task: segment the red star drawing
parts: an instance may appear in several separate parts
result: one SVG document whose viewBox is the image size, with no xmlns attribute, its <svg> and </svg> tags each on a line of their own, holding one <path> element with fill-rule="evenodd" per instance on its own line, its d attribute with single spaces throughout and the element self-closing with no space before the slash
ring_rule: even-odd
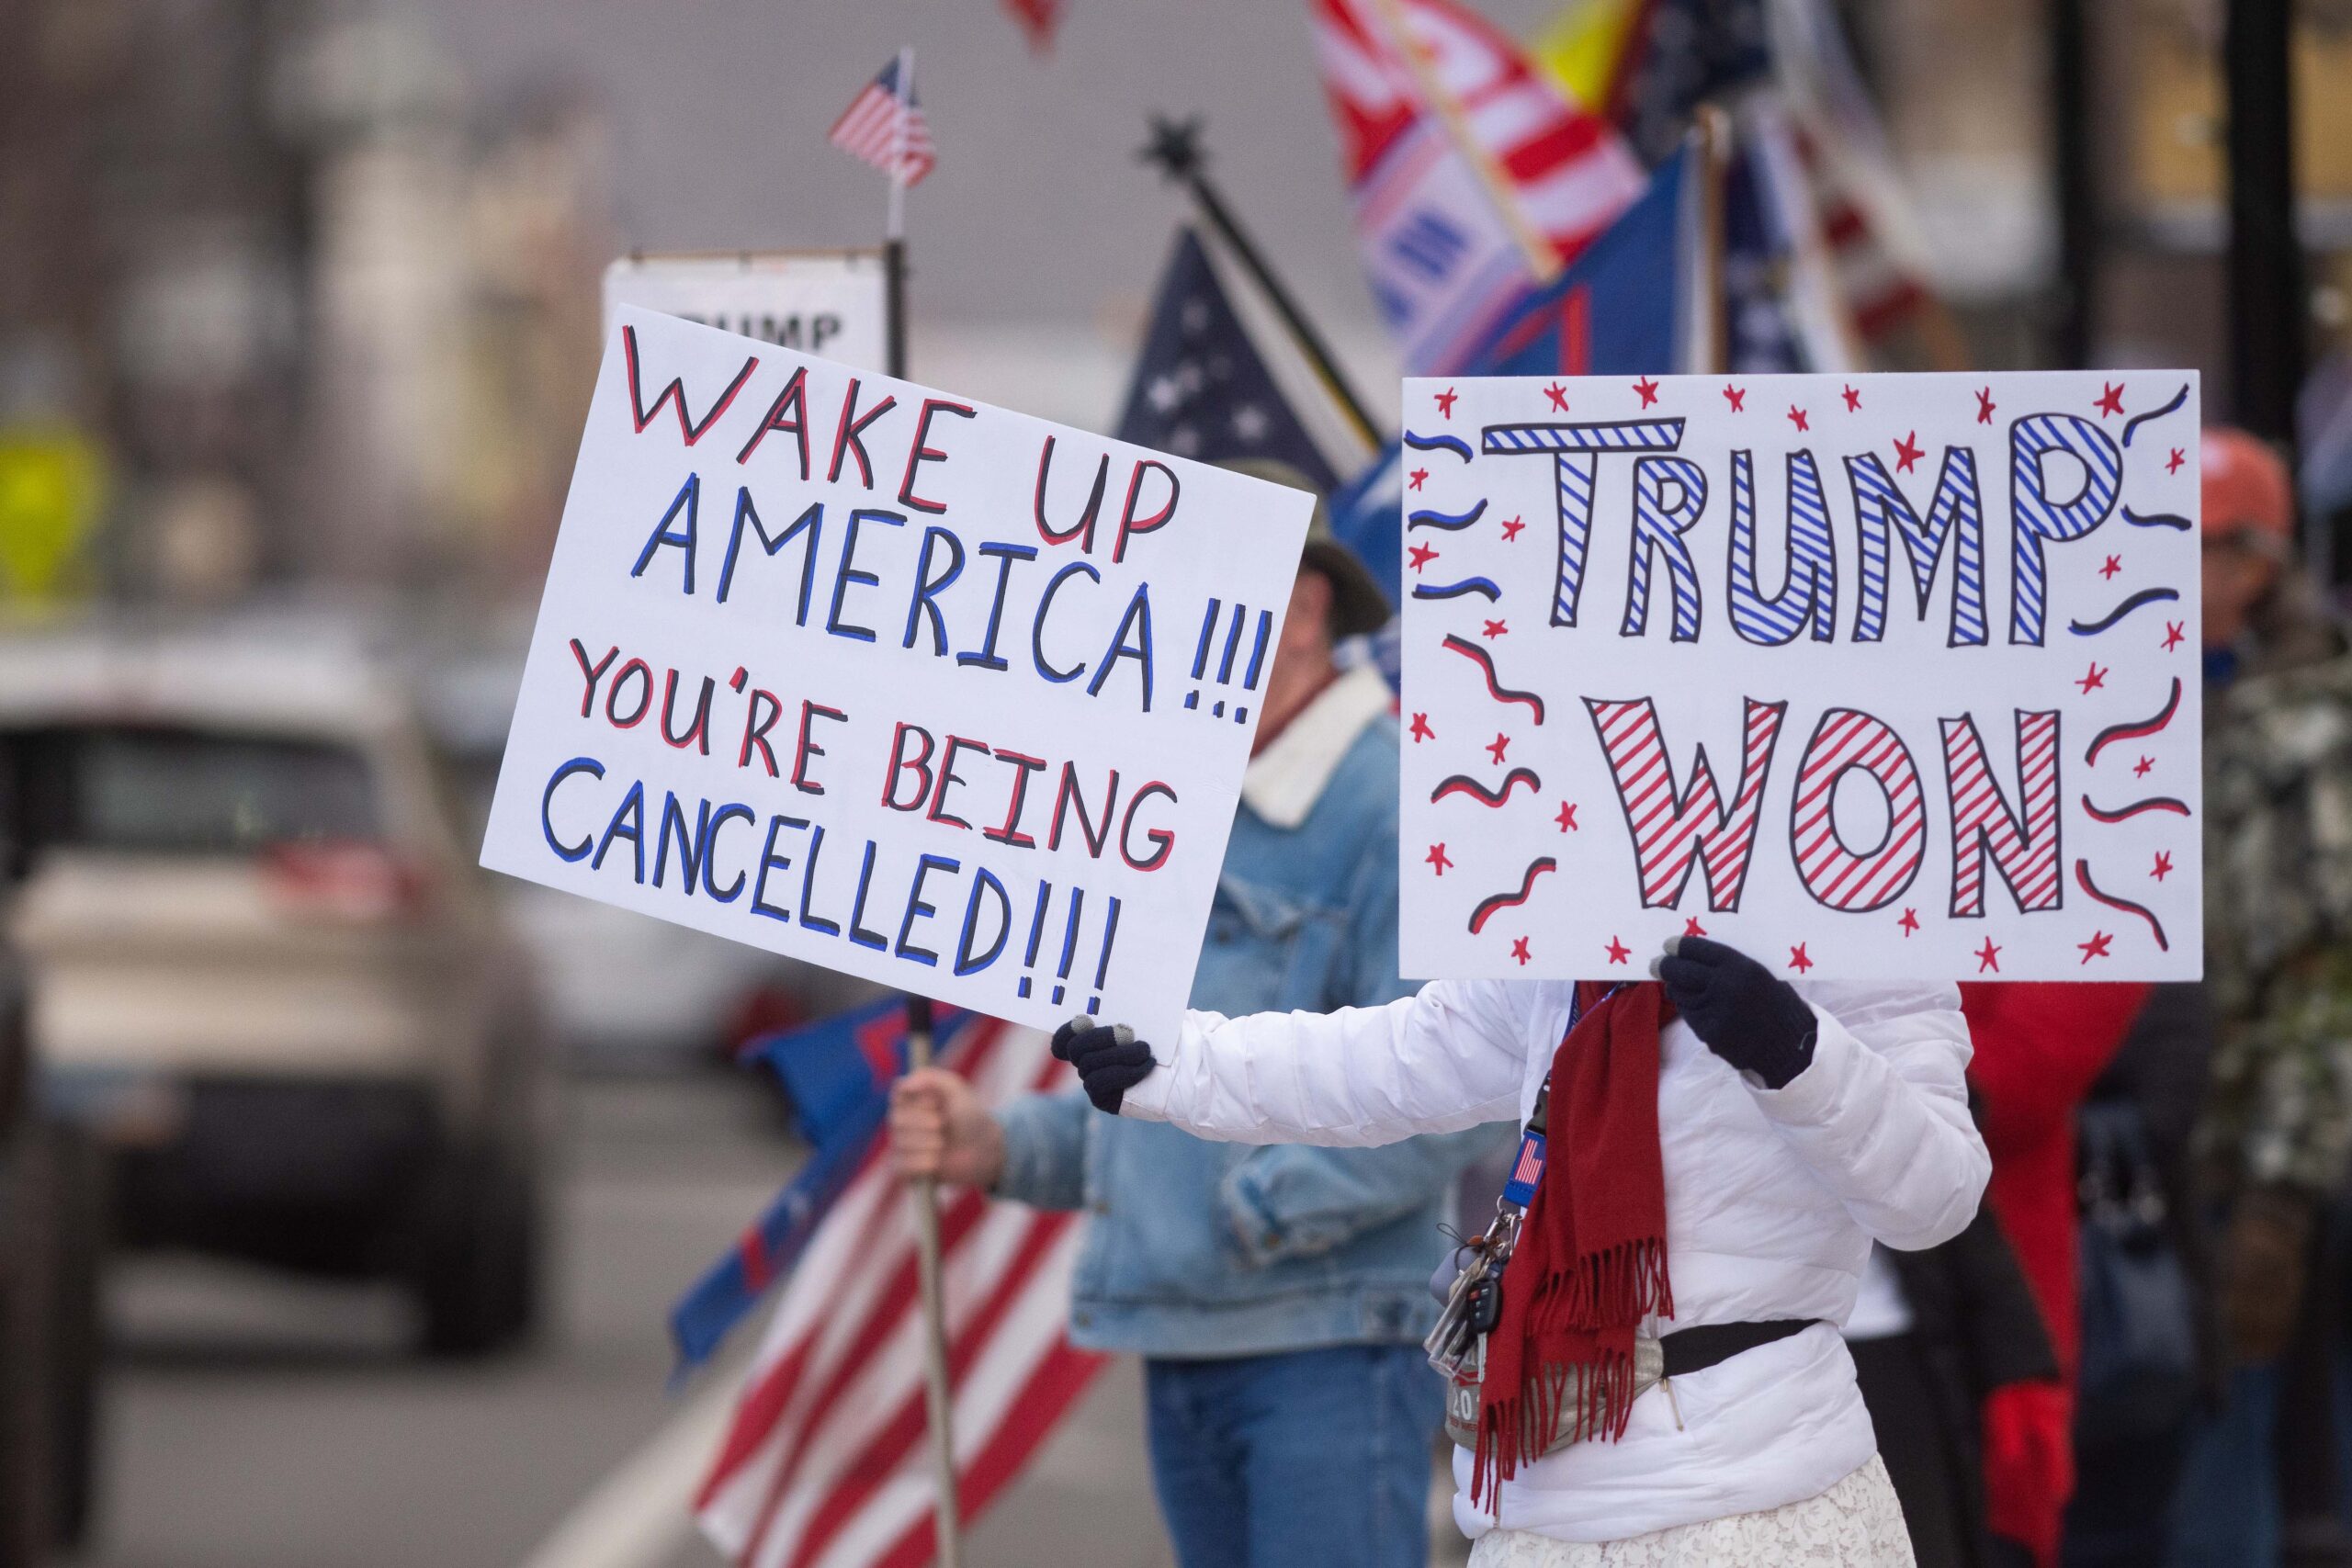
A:
<svg viewBox="0 0 2352 1568">
<path fill-rule="evenodd" d="M 1494 762 L 1498 766 L 1502 763 L 1510 740 L 1506 735 L 1498 733 L 1494 741 L 1482 748 L 1488 751 Z"/>
<path fill-rule="evenodd" d="M 2166 632 L 2162 650 L 2169 652 L 2178 646 L 2185 637 L 2185 623 L 2167 621 L 2166 626 Z"/>
<path fill-rule="evenodd" d="M 2112 940 L 2111 934 L 2095 930 L 2093 937 L 2086 942 L 2075 944 L 2084 954 L 2081 964 L 2087 964 L 2092 959 L 2109 956 L 2109 945 Z"/>
<path fill-rule="evenodd" d="M 1629 950 L 1613 935 L 1606 948 L 1611 964 L 1623 965 L 1631 954 Z"/>
<path fill-rule="evenodd" d="M 1977 423 L 1988 424 L 1992 423 L 1992 417 L 1996 406 L 1988 386 L 1979 391 L 1976 395 L 1978 401 Z"/>
<path fill-rule="evenodd" d="M 1576 817 L 1577 807 L 1574 803 L 1563 802 L 1555 819 L 1562 832 L 1579 830 Z"/>
<path fill-rule="evenodd" d="M 2123 412 L 2121 401 L 2123 389 L 2120 384 L 2103 384 L 2103 394 L 2095 402 L 2103 418 L 2111 415 L 2120 415 Z"/>
<path fill-rule="evenodd" d="M 1445 391 L 1433 396 L 1442 417 L 1450 420 L 1452 408 L 1459 394 L 1454 389 L 1450 388 Z"/>
<path fill-rule="evenodd" d="M 1501 526 L 1504 542 L 1513 542 L 1518 535 L 1525 526 L 1521 518 L 1516 516 L 1502 523 Z"/>
<path fill-rule="evenodd" d="M 1434 731 L 1429 724 L 1426 712 L 1417 712 L 1413 714 L 1409 730 L 1410 737 L 1416 744 L 1423 740 L 1434 738 Z"/>
<path fill-rule="evenodd" d="M 2103 579 L 2110 579 L 2121 570 L 2120 556 L 2111 554 L 2106 557 L 2103 566 L 2099 570 L 2099 574 Z"/>
<path fill-rule="evenodd" d="M 1421 571 L 1430 560 L 1436 558 L 1438 552 L 1432 546 L 1417 542 L 1408 548 L 1409 562 L 1416 572 Z"/>
<path fill-rule="evenodd" d="M 1642 407 L 1645 409 L 1653 405 L 1656 401 L 1658 384 L 1654 379 L 1645 377 L 1634 384 L 1634 389 L 1642 398 Z"/>
<path fill-rule="evenodd" d="M 1860 398 L 1860 392 L 1848 384 L 1843 389 L 1841 395 L 1849 412 L 1859 412 Z"/>
<path fill-rule="evenodd" d="M 1528 938 L 1522 936 L 1514 940 L 1511 946 L 1511 955 L 1522 967 L 1531 961 Z"/>
<path fill-rule="evenodd" d="M 2150 875 L 2161 883 L 2173 869 L 2172 859 L 2169 852 L 2159 852 L 2155 853 L 2154 864 Z"/>
<path fill-rule="evenodd" d="M 1489 639 L 1507 634 L 1508 628 L 1505 620 L 1483 620 L 1483 635 Z"/>
<path fill-rule="evenodd" d="M 1800 942 L 1791 949 L 1792 955 L 1789 961 L 1789 966 L 1803 974 L 1814 966 L 1814 963 L 1806 953 L 1806 944 Z"/>
<path fill-rule="evenodd" d="M 1788 412 L 1787 417 L 1800 433 L 1809 431 L 1808 416 L 1806 411 L 1792 405 Z"/>
<path fill-rule="evenodd" d="M 1721 389 L 1728 403 L 1730 412 L 1736 413 L 1744 412 L 1745 389 L 1727 384 Z"/>
<path fill-rule="evenodd" d="M 1686 918 L 1686 927 L 1683 935 L 1702 938 L 1708 934 L 1696 916 Z"/>
<path fill-rule="evenodd" d="M 1420 491 L 1428 476 L 1428 470 L 1416 468 L 1409 473 L 1408 478 L 1409 488 L 1415 491 Z"/>
<path fill-rule="evenodd" d="M 2136 777 L 2143 778 L 2154 767 L 2153 758 L 2143 755 L 2139 758 L 2132 770 Z"/>
<path fill-rule="evenodd" d="M 1453 863 L 1447 855 L 1444 844 L 1441 842 L 1430 845 L 1424 862 L 1433 866 L 1435 874 L 1442 876 Z"/>
<path fill-rule="evenodd" d="M 2086 696 L 2093 689 L 2102 689 L 2107 671 L 2097 665 L 2095 660 L 2090 665 L 2086 675 L 2075 682 Z"/>
<path fill-rule="evenodd" d="M 1916 430 L 1895 443 L 1895 453 L 1898 463 L 1898 472 L 1909 472 L 1920 457 L 1924 456 L 1923 448 L 1917 446 Z"/>
<path fill-rule="evenodd" d="M 1569 411 L 1565 387 L 1555 382 L 1543 389 L 1554 410 L 1565 412 Z"/>
<path fill-rule="evenodd" d="M 1998 973 L 1997 954 L 2000 950 L 1988 936 L 1982 948 L 1973 953 L 1980 963 L 1980 974 L 1989 971 Z"/>
<path fill-rule="evenodd" d="M 2170 449 L 2165 465 L 2167 475 L 2176 474 L 2185 460 L 2185 454 L 2182 448 L 2175 447 Z"/>
<path fill-rule="evenodd" d="M 1906 907 L 1898 925 L 1905 932 L 1906 940 L 1920 929 L 1920 923 L 1913 908 Z"/>
</svg>

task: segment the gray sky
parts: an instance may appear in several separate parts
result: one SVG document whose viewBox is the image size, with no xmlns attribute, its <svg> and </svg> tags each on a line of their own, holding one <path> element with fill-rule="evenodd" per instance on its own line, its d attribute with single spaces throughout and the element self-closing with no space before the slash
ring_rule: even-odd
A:
<svg viewBox="0 0 2352 1568">
<path fill-rule="evenodd" d="M 1205 115 L 1216 178 L 1315 315 L 1348 337 L 1373 331 L 1372 307 L 1358 273 L 1336 145 L 1315 67 L 1305 0 L 1070 0 L 1055 53 L 1035 60 L 997 0 L 390 0 L 423 17 L 486 97 L 549 77 L 580 82 L 603 96 L 615 119 L 620 219 L 628 243 L 646 248 L 858 244 L 879 239 L 884 183 L 823 140 L 833 118 L 903 41 L 916 48 L 918 87 L 939 150 L 939 167 L 910 198 L 915 322 L 1055 322 L 1129 337 L 1183 203 L 1133 161 L 1151 109 Z M 1472 0 L 1493 21 L 1521 37 L 1553 10 L 1556 0 Z"/>
</svg>

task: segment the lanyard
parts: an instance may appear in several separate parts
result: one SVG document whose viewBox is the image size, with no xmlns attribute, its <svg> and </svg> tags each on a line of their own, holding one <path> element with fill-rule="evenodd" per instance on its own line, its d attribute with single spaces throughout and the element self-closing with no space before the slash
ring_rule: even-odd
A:
<svg viewBox="0 0 2352 1568">
<path fill-rule="evenodd" d="M 1547 1147 L 1546 1128 L 1551 1075 L 1547 1072 L 1522 1134 L 1521 1147 L 1501 1194 L 1500 1203 L 1523 1210 L 1532 1201 L 1544 1167 Z M 1571 1035 L 1584 1014 L 1581 989 L 1572 988 L 1570 1014 L 1566 1032 Z M 1599 1000 L 1604 1003 L 1630 982 L 1619 982 L 1604 991 Z"/>
</svg>

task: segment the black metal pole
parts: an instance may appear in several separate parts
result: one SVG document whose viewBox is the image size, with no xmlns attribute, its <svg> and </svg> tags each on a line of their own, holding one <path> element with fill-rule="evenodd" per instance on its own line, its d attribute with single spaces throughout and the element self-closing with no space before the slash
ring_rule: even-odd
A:
<svg viewBox="0 0 2352 1568">
<path fill-rule="evenodd" d="M 903 378 L 907 376 L 905 306 L 905 241 L 892 237 L 885 242 L 887 370 L 893 378 Z"/>
<path fill-rule="evenodd" d="M 1231 250 L 1267 297 L 1283 324 L 1368 445 L 1378 448 L 1385 439 L 1341 371 L 1330 351 L 1226 204 L 1205 174 L 1206 155 L 1199 144 L 1200 122 L 1197 118 L 1179 122 L 1154 116 L 1150 141 L 1142 155 L 1171 179 L 1185 184 L 1202 217 Z"/>
<path fill-rule="evenodd" d="M 2226 93 L 2229 233 L 2227 272 L 2231 404 L 2235 421 L 2256 434 L 2290 446 L 2294 437 L 2294 408 L 2303 377 L 2306 306 L 2302 258 L 2295 224 L 2290 51 L 2292 7 L 2286 0 L 2228 0 L 2223 46 Z"/>
<path fill-rule="evenodd" d="M 2054 367 L 2068 368 L 2086 367 L 2091 356 L 2098 297 L 2098 233 L 2099 217 L 2092 164 L 2089 67 L 2084 0 L 2050 0 L 2050 108 L 2052 119 L 2052 186 L 2057 212 L 2059 276 L 2051 325 L 2049 354 Z"/>
</svg>

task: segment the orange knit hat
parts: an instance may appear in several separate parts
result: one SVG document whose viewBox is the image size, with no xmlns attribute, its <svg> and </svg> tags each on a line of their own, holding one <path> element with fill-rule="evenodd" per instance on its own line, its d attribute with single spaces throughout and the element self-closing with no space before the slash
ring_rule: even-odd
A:
<svg viewBox="0 0 2352 1568">
<path fill-rule="evenodd" d="M 2291 541 L 2294 527 L 2292 487 L 2285 464 L 2268 445 L 2241 429 L 2214 425 L 2202 431 L 2199 453 L 2203 532 L 2208 538 L 2222 539 L 2250 532 L 2281 547 Z"/>
</svg>

